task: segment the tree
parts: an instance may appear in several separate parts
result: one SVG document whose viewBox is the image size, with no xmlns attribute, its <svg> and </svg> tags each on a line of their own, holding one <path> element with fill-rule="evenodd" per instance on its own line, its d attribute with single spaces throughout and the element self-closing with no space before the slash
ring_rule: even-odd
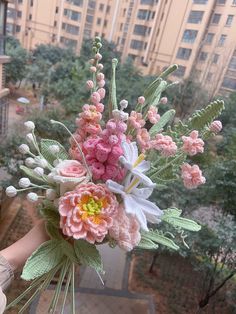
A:
<svg viewBox="0 0 236 314">
<path fill-rule="evenodd" d="M 20 86 L 22 80 L 25 78 L 26 74 L 26 67 L 28 59 L 28 55 L 26 49 L 22 48 L 18 40 L 13 37 L 8 36 L 6 39 L 6 55 L 7 55 L 11 58 L 11 62 L 6 64 L 6 82 L 16 84 L 18 81 Z"/>
</svg>

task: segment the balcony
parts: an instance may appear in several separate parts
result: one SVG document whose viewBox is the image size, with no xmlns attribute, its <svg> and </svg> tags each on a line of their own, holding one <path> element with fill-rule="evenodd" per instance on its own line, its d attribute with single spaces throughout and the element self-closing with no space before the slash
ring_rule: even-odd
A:
<svg viewBox="0 0 236 314">
<path fill-rule="evenodd" d="M 9 102 L 8 97 L 5 96 L 1 97 L 1 95 L 4 90 L 0 92 L 0 138 L 5 135 L 7 131 L 8 119 L 8 112 Z M 8 95 L 8 91 L 7 89 L 7 93 Z"/>
</svg>

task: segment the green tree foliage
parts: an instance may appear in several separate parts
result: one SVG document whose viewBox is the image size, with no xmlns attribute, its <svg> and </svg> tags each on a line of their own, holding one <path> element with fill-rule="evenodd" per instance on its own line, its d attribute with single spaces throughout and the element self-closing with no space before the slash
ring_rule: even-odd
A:
<svg viewBox="0 0 236 314">
<path fill-rule="evenodd" d="M 11 62 L 5 65 L 6 69 L 6 82 L 9 83 L 15 84 L 18 82 L 22 83 L 21 82 L 23 78 L 24 79 L 26 75 L 26 68 L 28 57 L 27 51 L 23 48 L 21 46 L 18 40 L 13 37 L 10 36 L 6 38 L 6 55 L 10 57 L 11 58 Z"/>
</svg>

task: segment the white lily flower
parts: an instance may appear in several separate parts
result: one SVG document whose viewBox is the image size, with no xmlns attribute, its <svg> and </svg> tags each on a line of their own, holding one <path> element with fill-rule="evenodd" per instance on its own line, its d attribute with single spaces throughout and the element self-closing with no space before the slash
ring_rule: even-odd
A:
<svg viewBox="0 0 236 314">
<path fill-rule="evenodd" d="M 143 154 L 138 155 L 138 150 L 136 142 L 128 143 L 124 141 L 123 143 L 122 141 L 123 155 L 119 159 L 126 169 L 127 169 L 135 176 L 145 185 L 151 187 L 155 187 L 155 185 L 151 180 L 150 178 L 145 175 L 143 174 L 150 169 L 151 165 L 149 161 L 144 161 L 145 155 Z"/>
</svg>

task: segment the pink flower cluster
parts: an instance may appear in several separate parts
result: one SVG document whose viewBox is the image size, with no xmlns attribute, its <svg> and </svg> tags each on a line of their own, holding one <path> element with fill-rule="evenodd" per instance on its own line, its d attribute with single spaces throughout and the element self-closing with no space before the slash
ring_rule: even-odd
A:
<svg viewBox="0 0 236 314">
<path fill-rule="evenodd" d="M 145 120 L 143 119 L 142 114 L 135 111 L 131 111 L 130 116 L 128 119 L 129 123 L 133 128 L 138 129 L 142 128 L 145 124 Z"/>
<path fill-rule="evenodd" d="M 182 146 L 183 151 L 187 153 L 188 155 L 193 156 L 197 154 L 198 153 L 203 153 L 204 151 L 204 142 L 202 139 L 198 138 L 198 131 L 195 130 L 190 133 L 190 136 L 182 136 L 183 144 L 183 148 Z"/>
<path fill-rule="evenodd" d="M 196 188 L 200 185 L 205 183 L 206 181 L 205 177 L 202 174 L 202 172 L 198 166 L 199 165 L 194 165 L 192 166 L 187 163 L 184 163 L 181 168 L 182 172 L 182 174 L 181 176 L 183 180 L 184 186 L 188 189 L 192 189 Z"/>
<path fill-rule="evenodd" d="M 109 230 L 109 234 L 112 238 L 116 240 L 120 248 L 125 250 L 126 251 L 130 251 L 136 246 L 137 246 L 141 239 L 141 236 L 139 230 L 140 230 L 140 226 L 137 220 L 134 216 L 127 216 L 124 210 L 123 206 L 120 205 L 117 212 L 116 216 L 114 218 L 112 227 Z"/>
<path fill-rule="evenodd" d="M 149 120 L 152 124 L 156 124 L 159 120 L 160 119 L 160 115 L 157 113 L 158 111 L 157 107 L 153 106 L 150 106 L 149 110 L 148 111 L 147 116 Z"/>
<path fill-rule="evenodd" d="M 151 148 L 150 137 L 149 133 L 146 128 L 142 128 L 137 130 L 137 137 L 136 135 L 137 141 L 142 152 L 143 153 L 145 153 L 145 151 Z"/>
<path fill-rule="evenodd" d="M 173 156 L 176 154 L 177 150 L 177 146 L 176 144 L 171 137 L 166 135 L 166 136 L 161 134 L 157 134 L 154 140 L 151 141 L 151 147 L 161 152 L 162 155 L 166 157 Z"/>
</svg>

